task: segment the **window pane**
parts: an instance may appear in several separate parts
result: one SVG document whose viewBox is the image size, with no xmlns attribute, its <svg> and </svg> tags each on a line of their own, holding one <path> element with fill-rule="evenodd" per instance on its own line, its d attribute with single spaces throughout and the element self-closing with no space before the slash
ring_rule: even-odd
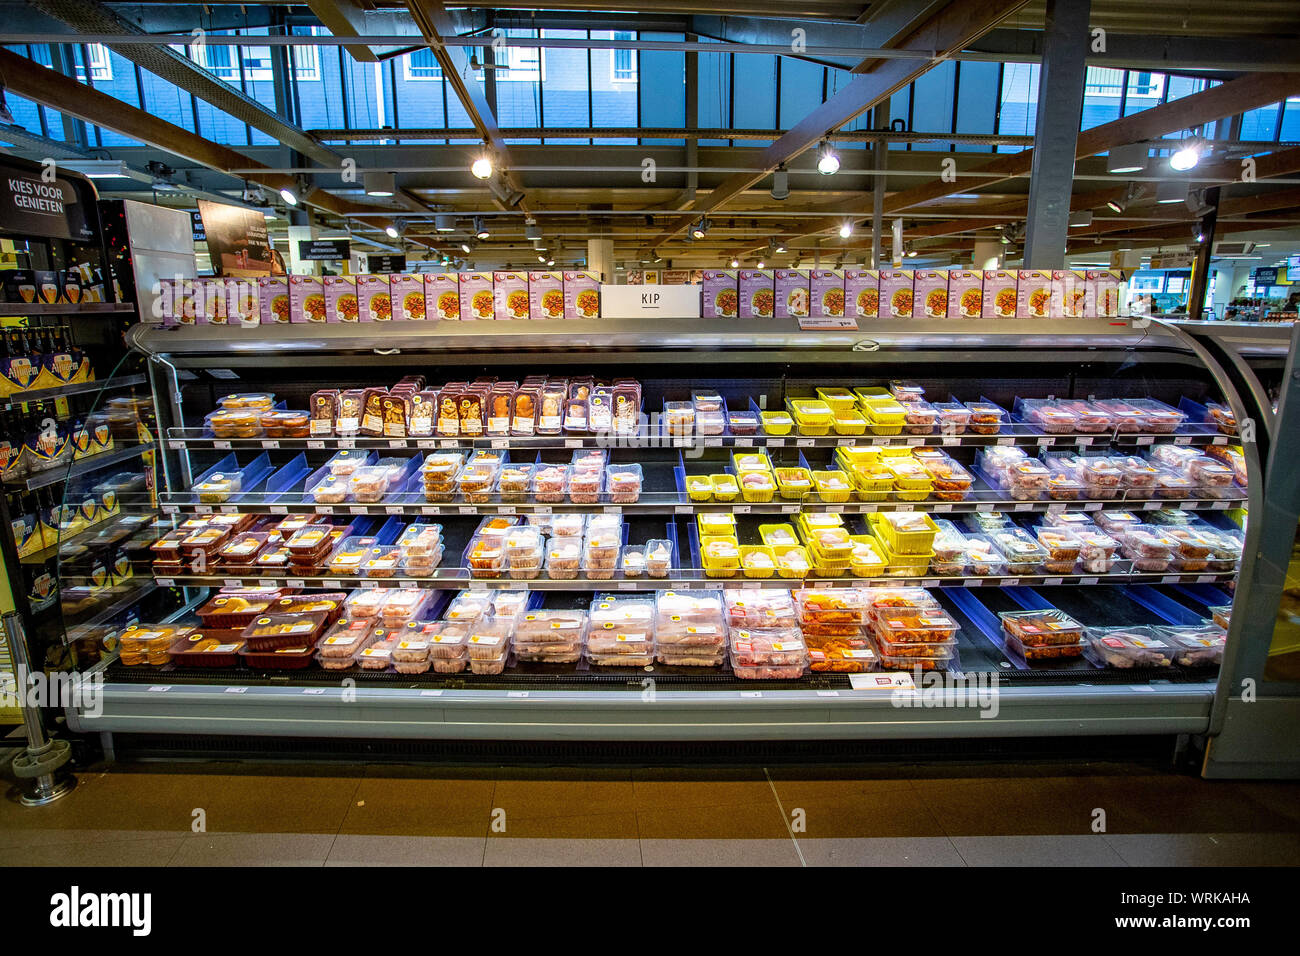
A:
<svg viewBox="0 0 1300 956">
<path fill-rule="evenodd" d="M 697 104 L 698 112 L 698 124 L 700 128 L 710 128 L 727 127 L 729 120 L 729 107 L 731 95 L 730 78 L 731 54 L 700 52 L 698 56 Z M 698 144 L 704 146 L 726 146 L 727 140 L 702 140 Z"/>
<path fill-rule="evenodd" d="M 550 127 L 591 127 L 588 92 L 588 53 L 587 49 L 545 48 L 543 54 L 545 79 L 543 85 L 543 125 Z M 587 39 L 587 30 L 543 30 L 543 38 L 574 39 Z M 546 142 L 562 144 L 586 144 L 587 138 L 547 138 Z"/>
<path fill-rule="evenodd" d="M 92 46 L 92 84 L 96 90 L 107 94 L 133 107 L 140 108 L 140 92 L 137 85 L 134 64 L 130 61 L 105 47 L 99 47 L 107 53 L 107 69 L 103 74 L 95 69 L 94 49 Z M 100 141 L 103 146 L 137 145 L 137 141 L 110 130 L 100 128 Z"/>
<path fill-rule="evenodd" d="M 1039 64 L 1006 63 L 1004 67 L 1000 105 L 1000 118 L 998 132 L 1010 135 L 1033 135 L 1035 128 L 1039 73 Z M 1012 145 L 998 145 L 997 152 L 1020 152 L 1024 147 Z"/>
<path fill-rule="evenodd" d="M 1266 140 L 1271 141 L 1277 138 L 1278 103 L 1277 103 L 1243 113 L 1240 138 L 1245 141 L 1258 140 Z"/>
<path fill-rule="evenodd" d="M 1123 89 L 1125 71 L 1120 69 L 1087 67 L 1081 124 L 1081 129 L 1088 129 L 1118 119 L 1120 103 Z"/>
<path fill-rule="evenodd" d="M 143 69 L 141 73 L 143 85 L 143 109 L 160 118 L 193 132 L 194 126 L 193 97 L 167 81 Z"/>
<path fill-rule="evenodd" d="M 920 132 L 951 132 L 953 125 L 952 115 L 956 66 L 954 61 L 949 60 L 941 63 L 916 79 L 914 83 L 913 128 Z M 914 150 L 949 151 L 950 143 L 946 141 L 915 143 Z"/>
<path fill-rule="evenodd" d="M 637 118 L 639 77 L 636 68 L 635 51 L 621 51 L 593 49 L 591 55 L 592 125 L 599 127 L 635 127 L 638 122 Z M 624 31 L 618 33 L 593 31 L 591 35 L 593 39 L 635 38 L 632 33 Z M 603 138 L 605 144 L 636 144 L 636 137 Z M 628 69 L 619 73 L 619 53 L 624 56 L 623 65 Z"/>
<path fill-rule="evenodd" d="M 998 64 L 970 61 L 959 64 L 958 101 L 956 132 L 992 134 L 995 130 L 998 95 Z M 971 144 L 957 144 L 956 149 L 960 151 L 988 152 L 990 147 Z"/>
<path fill-rule="evenodd" d="M 1165 74 L 1146 71 L 1129 70 L 1127 80 L 1127 90 L 1125 99 L 1124 116 L 1132 115 L 1159 104 L 1164 93 Z"/>
<path fill-rule="evenodd" d="M 445 128 L 442 75 L 438 64 L 431 50 L 427 48 L 401 56 L 394 64 L 397 99 L 397 115 L 401 125 L 407 128 Z M 407 143 L 414 141 L 402 140 Z"/>
<path fill-rule="evenodd" d="M 775 56 L 756 54 L 736 54 L 735 74 L 738 79 L 743 77 L 742 89 L 734 104 L 734 124 L 739 128 L 775 129 L 776 123 L 777 69 Z M 765 141 L 737 140 L 736 146 L 761 147 L 767 145 Z"/>
<path fill-rule="evenodd" d="M 340 58 L 348 55 L 339 47 L 323 47 L 319 49 L 320 82 L 298 83 L 297 88 L 299 101 L 300 123 L 304 128 L 339 129 L 345 126 L 340 82 L 341 72 Z"/>
<path fill-rule="evenodd" d="M 1292 97 L 1287 100 L 1283 117 L 1279 139 L 1289 141 L 1300 139 L 1300 97 Z"/>
<path fill-rule="evenodd" d="M 778 128 L 786 131 L 795 125 L 822 102 L 824 68 L 801 60 L 786 57 L 781 64 Z"/>
<path fill-rule="evenodd" d="M 639 51 L 640 76 L 638 84 L 641 103 L 641 121 L 644 126 L 680 129 L 685 123 L 685 53 L 678 51 Z M 683 40 L 683 34 L 641 32 L 641 38 L 651 40 Z M 644 142 L 649 145 L 680 145 L 684 141 L 679 139 L 649 139 Z"/>
<path fill-rule="evenodd" d="M 541 49 L 533 47 L 503 46 L 498 48 L 495 57 L 496 69 L 495 74 L 498 124 L 503 127 L 522 127 L 535 128 L 540 125 L 540 85 L 543 79 Z M 537 30 L 509 29 L 504 34 L 510 38 L 536 38 Z M 540 139 L 523 139 L 511 138 L 508 142 L 537 143 Z"/>
</svg>

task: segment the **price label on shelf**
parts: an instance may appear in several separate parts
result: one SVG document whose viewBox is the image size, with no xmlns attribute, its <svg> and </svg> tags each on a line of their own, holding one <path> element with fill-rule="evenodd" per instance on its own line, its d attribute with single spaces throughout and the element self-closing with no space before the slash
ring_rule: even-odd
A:
<svg viewBox="0 0 1300 956">
<path fill-rule="evenodd" d="M 1220 446 L 1227 445 L 1228 441 L 1227 437 L 1221 436 L 1215 436 L 1210 443 L 1213 445 Z"/>
<path fill-rule="evenodd" d="M 617 582 L 617 586 L 619 590 L 636 590 L 638 586 L 638 582 L 625 580 Z"/>
<path fill-rule="evenodd" d="M 531 692 L 526 691 L 507 691 L 506 694 L 507 698 L 527 698 Z"/>
<path fill-rule="evenodd" d="M 241 580 L 237 578 L 233 579 L 223 579 L 223 586 L 236 588 L 242 586 Z"/>
<path fill-rule="evenodd" d="M 963 587 L 969 588 L 974 587 L 979 587 L 983 586 L 983 580 L 979 578 L 963 579 Z"/>
<path fill-rule="evenodd" d="M 736 437 L 733 444 L 737 447 L 752 447 L 754 443 L 752 438 L 746 437 Z"/>
<path fill-rule="evenodd" d="M 477 508 L 473 505 L 460 505 L 458 508 L 458 513 L 465 515 L 472 515 L 477 513 Z"/>
<path fill-rule="evenodd" d="M 1018 579 L 1014 578 L 1004 578 L 999 580 L 998 586 L 1005 587 L 1014 586 L 1017 582 Z"/>
<path fill-rule="evenodd" d="M 196 514 L 213 514 L 213 509 L 211 505 L 200 504 L 195 507 Z"/>
<path fill-rule="evenodd" d="M 1053 502 L 1048 505 L 1047 509 L 1048 513 L 1060 513 L 1065 511 L 1067 506 L 1062 502 Z"/>
<path fill-rule="evenodd" d="M 687 514 L 693 511 L 693 505 L 683 505 L 679 504 L 674 507 L 675 514 Z"/>
<path fill-rule="evenodd" d="M 927 588 L 936 587 L 940 586 L 940 581 L 936 579 L 926 579 L 922 581 L 922 586 Z"/>
<path fill-rule="evenodd" d="M 172 685 L 156 685 L 148 687 L 149 692 L 154 693 L 165 693 L 169 691 Z"/>
<path fill-rule="evenodd" d="M 163 505 L 161 508 L 162 513 L 166 515 L 173 515 L 177 514 L 179 510 L 177 506 L 173 505 Z"/>
<path fill-rule="evenodd" d="M 1190 445 L 1193 439 L 1189 436 L 1176 436 L 1174 439 L 1174 445 Z"/>
<path fill-rule="evenodd" d="M 766 444 L 770 447 L 782 447 L 786 445 L 787 441 L 784 437 L 769 437 Z"/>
<path fill-rule="evenodd" d="M 408 447 L 408 441 L 405 439 L 396 439 L 389 439 L 388 444 L 389 448 L 399 449 Z"/>
<path fill-rule="evenodd" d="M 943 435 L 941 438 L 941 444 L 945 446 L 952 446 L 959 445 L 961 441 L 959 436 L 951 435 Z"/>
<path fill-rule="evenodd" d="M 385 513 L 389 515 L 400 515 L 404 513 L 404 508 L 400 505 L 387 505 L 384 509 Z"/>
<path fill-rule="evenodd" d="M 507 449 L 510 447 L 510 443 L 509 439 L 491 439 L 491 447 L 494 449 Z"/>
<path fill-rule="evenodd" d="M 1165 575 L 1161 577 L 1161 583 L 1167 584 L 1176 583 L 1180 580 L 1180 575 L 1175 574 L 1171 575 Z"/>
<path fill-rule="evenodd" d="M 424 505 L 419 508 L 422 515 L 436 516 L 441 514 L 441 508 L 437 506 Z"/>
<path fill-rule="evenodd" d="M 355 439 L 351 438 L 338 438 L 338 448 L 347 449 L 355 448 Z"/>
<path fill-rule="evenodd" d="M 922 437 L 910 437 L 906 439 L 905 445 L 912 447 L 919 446 L 926 444 L 926 439 Z"/>
<path fill-rule="evenodd" d="M 261 447 L 265 449 L 276 449 L 280 448 L 280 442 L 276 439 L 265 439 L 260 442 Z"/>
<path fill-rule="evenodd" d="M 994 510 L 994 503 L 988 502 L 977 502 L 975 506 L 976 511 L 981 512 L 990 512 Z"/>
<path fill-rule="evenodd" d="M 818 697 L 839 697 L 839 691 L 833 690 L 817 690 L 816 693 Z"/>
<path fill-rule="evenodd" d="M 567 438 L 563 440 L 565 449 L 575 449 L 582 448 L 584 443 L 582 438 Z"/>
<path fill-rule="evenodd" d="M 1079 436 L 1076 440 L 1076 444 L 1081 447 L 1089 446 L 1093 444 L 1094 438 L 1091 436 Z"/>
<path fill-rule="evenodd" d="M 348 507 L 348 512 L 353 515 L 366 515 L 368 510 L 366 506 L 362 505 L 352 505 Z"/>
<path fill-rule="evenodd" d="M 750 514 L 752 510 L 751 506 L 747 504 L 737 504 L 732 509 L 734 514 Z"/>
<path fill-rule="evenodd" d="M 1084 511 L 1100 511 L 1103 507 L 1104 502 L 1086 502 L 1084 505 Z"/>
<path fill-rule="evenodd" d="M 948 503 L 937 503 L 933 506 L 933 510 L 937 513 L 947 513 L 952 511 L 952 504 Z"/>
<path fill-rule="evenodd" d="M 244 694 L 249 690 L 248 686 L 240 686 L 236 687 L 227 687 L 223 689 L 223 693 L 232 694 Z"/>
<path fill-rule="evenodd" d="M 800 509 L 798 505 L 783 504 L 781 507 L 781 512 L 787 514 L 794 514 L 798 513 Z"/>
<path fill-rule="evenodd" d="M 487 590 L 487 585 L 485 581 L 478 579 L 470 579 L 467 586 L 469 590 L 478 591 L 482 591 Z"/>
<path fill-rule="evenodd" d="M 1099 583 L 1099 578 L 1094 576 L 1084 577 L 1080 579 L 1080 584 L 1085 585 L 1095 585 Z"/>
<path fill-rule="evenodd" d="M 413 579 L 401 579 L 396 582 L 396 586 L 399 588 L 415 588 L 419 586 L 417 581 Z"/>
<path fill-rule="evenodd" d="M 288 514 L 288 510 L 287 506 L 279 505 L 270 505 L 269 510 L 270 514 L 286 515 Z"/>
<path fill-rule="evenodd" d="M 221 505 L 219 511 L 224 514 L 232 514 L 238 512 L 238 507 L 233 505 Z"/>
<path fill-rule="evenodd" d="M 1216 576 L 1212 574 L 1207 575 L 1198 575 L 1196 578 L 1196 583 L 1200 584 L 1211 583 L 1216 580 Z"/>
<path fill-rule="evenodd" d="M 173 450 L 178 450 L 184 448 L 184 442 L 177 440 L 169 440 L 168 447 Z"/>
<path fill-rule="evenodd" d="M 739 691 L 739 696 L 743 698 L 749 698 L 754 699 L 761 698 L 763 695 L 761 691 Z"/>
<path fill-rule="evenodd" d="M 214 440 L 213 445 L 214 449 L 227 450 L 231 448 L 231 442 L 228 440 Z"/>
<path fill-rule="evenodd" d="M 1015 441 L 1014 436 L 1002 436 L 995 439 L 995 444 L 999 446 L 1007 446 L 1014 445 Z"/>
<path fill-rule="evenodd" d="M 370 579 L 360 579 L 359 586 L 363 589 L 373 589 L 379 587 L 379 581 L 374 579 Z"/>
<path fill-rule="evenodd" d="M 1037 440 L 1038 447 L 1049 447 L 1055 445 L 1056 441 L 1056 438 L 1052 436 L 1040 436 Z"/>
<path fill-rule="evenodd" d="M 286 579 L 286 587 L 302 589 L 306 587 L 305 580 L 303 579 Z"/>
<path fill-rule="evenodd" d="M 1157 510 L 1163 507 L 1163 502 L 1159 501 L 1147 501 L 1142 504 L 1142 510 Z"/>
<path fill-rule="evenodd" d="M 1231 507 L 1231 503 L 1227 501 L 1217 500 L 1211 503 L 1211 510 L 1226 510 Z"/>
<path fill-rule="evenodd" d="M 1045 578 L 1043 584 L 1046 586 L 1054 586 L 1063 584 L 1063 578 L 1059 577 L 1054 577 L 1050 578 Z"/>
<path fill-rule="evenodd" d="M 325 695 L 325 688 L 305 688 L 301 691 L 302 695 L 317 696 Z"/>
<path fill-rule="evenodd" d="M 622 510 L 620 506 L 614 505 L 606 505 L 608 506 L 603 506 L 602 511 L 607 514 L 621 514 Z"/>
<path fill-rule="evenodd" d="M 170 578 L 155 578 L 156 585 L 160 587 L 170 587 L 174 585 L 174 579 Z"/>
<path fill-rule="evenodd" d="M 325 441 L 317 439 L 315 440 L 308 440 L 305 446 L 309 449 L 314 449 L 318 450 L 323 449 L 326 447 Z"/>
<path fill-rule="evenodd" d="M 430 439 L 421 439 L 417 441 L 417 448 L 422 449 L 434 449 L 438 446 L 436 440 Z"/>
<path fill-rule="evenodd" d="M 895 510 L 901 512 L 909 512 L 915 510 L 915 505 L 911 503 L 897 503 Z"/>
<path fill-rule="evenodd" d="M 552 508 L 548 505 L 535 505 L 532 510 L 535 514 L 552 514 Z"/>
<path fill-rule="evenodd" d="M 739 582 L 742 589 L 760 589 L 762 585 L 760 581 L 756 580 L 745 579 Z"/>
<path fill-rule="evenodd" d="M 1012 510 L 1016 512 L 1023 512 L 1032 511 L 1034 507 L 1034 504 L 1030 502 L 1015 502 L 1013 506 Z"/>
<path fill-rule="evenodd" d="M 795 440 L 798 447 L 814 447 L 816 444 L 816 438 L 799 438 Z"/>
<path fill-rule="evenodd" d="M 456 449 L 460 442 L 456 439 L 440 439 L 438 442 L 438 447 L 445 449 Z"/>
<path fill-rule="evenodd" d="M 437 697 L 443 694 L 443 689 L 424 689 L 420 691 L 420 697 Z"/>
<path fill-rule="evenodd" d="M 1135 445 L 1142 446 L 1152 445 L 1154 441 L 1154 436 L 1138 436 L 1135 440 Z"/>
</svg>

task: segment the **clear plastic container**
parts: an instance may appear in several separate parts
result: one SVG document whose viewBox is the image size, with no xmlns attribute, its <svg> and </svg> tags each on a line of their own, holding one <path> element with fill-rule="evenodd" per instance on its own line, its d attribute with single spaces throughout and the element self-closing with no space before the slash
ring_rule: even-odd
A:
<svg viewBox="0 0 1300 956">
<path fill-rule="evenodd" d="M 739 668 L 764 667 L 797 667 L 801 670 L 808 662 L 808 652 L 798 628 L 775 628 L 761 629 L 735 628 L 730 635 L 730 647 L 732 666 L 737 669 L 737 676 L 742 676 Z"/>
<path fill-rule="evenodd" d="M 963 501 L 970 495 L 974 480 L 972 474 L 952 458 L 944 457 L 925 460 L 924 466 L 932 480 L 934 497 L 941 501 Z"/>
<path fill-rule="evenodd" d="M 1078 475 L 1084 483 L 1087 498 L 1095 500 L 1111 500 L 1119 494 L 1124 484 L 1124 471 L 1116 460 L 1103 456 L 1078 457 L 1072 460 L 1078 466 Z"/>
<path fill-rule="evenodd" d="M 498 478 L 501 466 L 485 460 L 468 462 L 457 476 L 457 490 L 467 503 L 486 503 L 490 501 Z"/>
<path fill-rule="evenodd" d="M 754 435 L 758 433 L 760 426 L 760 416 L 756 412 L 745 410 L 729 411 L 727 417 L 728 429 L 732 435 L 743 436 Z"/>
<path fill-rule="evenodd" d="M 547 549 L 545 563 L 547 577 L 556 580 L 570 580 L 577 579 L 582 559 L 582 549 L 580 540 L 576 538 L 552 538 Z"/>
<path fill-rule="evenodd" d="M 1024 529 L 1017 527 L 990 530 L 989 534 L 990 538 L 1005 558 L 1008 574 L 1029 575 L 1040 573 L 1043 564 L 1048 558 L 1048 552 Z"/>
<path fill-rule="evenodd" d="M 1130 529 L 1142 524 L 1142 520 L 1132 513 L 1125 511 L 1099 511 L 1096 516 L 1097 525 L 1105 532 L 1120 539 Z"/>
<path fill-rule="evenodd" d="M 888 645 L 899 644 L 921 644 L 933 646 L 955 645 L 955 634 L 961 627 L 955 620 L 937 610 L 917 615 L 906 613 L 889 612 L 878 615 L 872 623 L 872 632 L 882 643 L 882 651 L 892 654 L 899 652 Z M 923 652 L 915 656 L 932 656 Z"/>
<path fill-rule="evenodd" d="M 638 501 L 642 490 L 643 473 L 640 464 L 612 464 L 606 467 L 605 481 L 608 500 L 614 503 L 634 503 Z"/>
<path fill-rule="evenodd" d="M 470 627 L 466 645 L 471 661 L 480 660 L 493 660 L 499 655 L 508 651 L 511 641 L 511 624 L 502 622 L 492 621 L 482 618 Z"/>
<path fill-rule="evenodd" d="M 946 403 L 933 403 L 932 406 L 938 414 L 938 425 L 940 433 L 946 435 L 958 435 L 966 433 L 970 425 L 972 417 L 971 409 L 959 402 L 948 402 Z"/>
<path fill-rule="evenodd" d="M 1078 418 L 1067 406 L 1054 400 L 1021 399 L 1016 404 L 1017 411 L 1023 420 L 1048 434 L 1072 434 L 1078 430 Z"/>
<path fill-rule="evenodd" d="M 966 555 L 970 572 L 977 576 L 998 576 L 1005 575 L 1007 566 L 1005 558 L 986 533 L 973 533 L 966 536 Z"/>
<path fill-rule="evenodd" d="M 768 589 L 756 590 L 731 590 L 724 593 L 727 622 L 733 626 L 747 626 L 753 628 L 762 628 L 782 626 L 797 626 L 798 622 L 795 606 L 790 591 Z"/>
<path fill-rule="evenodd" d="M 1181 666 L 1188 667 L 1218 666 L 1221 662 L 1226 642 L 1226 632 L 1215 625 L 1197 625 L 1193 626 L 1159 626 L 1151 628 L 1156 637 L 1173 646 L 1173 661 Z"/>
<path fill-rule="evenodd" d="M 160 666 L 168 662 L 170 648 L 190 633 L 190 627 L 166 624 L 138 624 L 129 625 L 118 636 L 119 659 L 124 666 Z"/>
<path fill-rule="evenodd" d="M 442 552 L 442 525 L 417 522 L 408 525 L 399 538 L 397 543 L 409 558 L 431 557 Z"/>
<path fill-rule="evenodd" d="M 1099 665 L 1118 668 L 1151 667 L 1166 667 L 1171 665 L 1176 648 L 1169 642 L 1162 639 L 1149 627 L 1089 627 L 1087 631 L 1087 656 Z"/>
<path fill-rule="evenodd" d="M 477 535 L 467 545 L 465 553 L 465 562 L 473 578 L 500 578 L 505 568 L 504 550 L 500 538 Z"/>
<path fill-rule="evenodd" d="M 1107 573 L 1111 571 L 1115 561 L 1115 556 L 1120 544 L 1112 537 L 1096 529 L 1082 529 L 1074 533 L 1079 543 L 1079 561 L 1083 572 L 1089 574 Z"/>
<path fill-rule="evenodd" d="M 269 613 L 257 617 L 241 632 L 240 639 L 248 650 L 260 652 L 273 650 L 282 647 L 314 645 L 324 632 L 327 619 L 325 614 L 310 614 L 296 615 Z"/>
<path fill-rule="evenodd" d="M 937 530 L 931 545 L 934 556 L 931 560 L 930 566 L 932 573 L 943 575 L 959 575 L 964 574 L 968 566 L 966 537 L 947 519 L 935 521 Z"/>
<path fill-rule="evenodd" d="M 367 621 L 371 623 L 378 619 L 381 609 L 388 599 L 390 590 L 382 588 L 354 590 L 345 600 L 344 617 L 358 621 Z"/>
<path fill-rule="evenodd" d="M 344 618 L 336 622 L 317 643 L 316 650 L 320 658 L 347 661 L 346 666 L 350 666 L 353 655 L 370 644 L 375 627 L 372 619 Z"/>
<path fill-rule="evenodd" d="M 450 603 L 445 611 L 443 616 L 445 621 L 471 624 L 476 622 L 491 612 L 491 599 L 486 592 L 460 592 Z"/>
<path fill-rule="evenodd" d="M 665 402 L 663 414 L 664 427 L 668 435 L 677 436 L 689 436 L 693 434 L 695 422 L 695 406 L 690 402 Z"/>
<path fill-rule="evenodd" d="M 905 416 L 904 433 L 916 435 L 928 435 L 933 433 L 939 421 L 940 415 L 939 410 L 929 403 L 919 399 L 913 400 L 900 400 L 899 403 L 904 410 Z"/>
<path fill-rule="evenodd" d="M 1044 498 L 1051 480 L 1051 473 L 1039 460 L 1030 458 L 1010 466 L 1007 472 L 1008 481 L 1006 487 L 1012 499 L 1019 501 L 1032 501 Z"/>
<path fill-rule="evenodd" d="M 1008 419 L 1008 413 L 999 406 L 982 400 L 964 403 L 970 414 L 968 428 L 971 433 L 984 435 L 995 435 L 999 433 Z"/>
<path fill-rule="evenodd" d="M 1004 632 L 1005 646 L 1008 653 L 1021 658 L 1028 662 L 1047 661 L 1082 657 L 1086 646 L 1082 641 L 1062 644 L 1025 644 L 1017 635 Z"/>
<path fill-rule="evenodd" d="M 564 501 L 568 492 L 569 474 L 569 465 L 540 465 L 534 472 L 532 479 L 532 492 L 536 501 L 547 503 L 556 503 Z"/>
<path fill-rule="evenodd" d="M 374 536 L 349 536 L 341 541 L 329 558 L 328 570 L 330 574 L 348 577 L 361 576 L 363 563 L 376 543 Z"/>
<path fill-rule="evenodd" d="M 1003 612 L 999 614 L 1006 636 L 1016 638 L 1021 644 L 1032 647 L 1077 644 L 1083 640 L 1083 626 L 1062 611 L 1056 609 Z"/>
<path fill-rule="evenodd" d="M 521 502 L 527 499 L 531 485 L 534 470 L 536 466 L 530 463 L 510 463 L 503 466 L 498 478 L 497 491 L 503 501 Z"/>
<path fill-rule="evenodd" d="M 988 475 L 991 481 L 999 487 L 1006 488 L 1011 484 L 1011 468 L 1027 460 L 1029 455 L 1022 449 L 1012 446 L 988 446 L 980 449 L 976 457 L 976 466 Z"/>
</svg>

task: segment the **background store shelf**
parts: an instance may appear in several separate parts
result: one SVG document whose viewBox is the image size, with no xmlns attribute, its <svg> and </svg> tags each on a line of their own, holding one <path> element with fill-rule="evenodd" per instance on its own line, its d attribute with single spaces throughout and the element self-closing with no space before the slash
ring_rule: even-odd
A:
<svg viewBox="0 0 1300 956">
<path fill-rule="evenodd" d="M 135 311 L 134 305 L 129 303 L 114 303 L 94 302 L 74 304 L 60 303 L 55 304 L 33 303 L 16 303 L 6 302 L 0 304 L 0 316 L 50 316 L 73 315 L 100 315 L 130 313 Z"/>
<path fill-rule="evenodd" d="M 143 374 L 132 374 L 102 381 L 96 380 L 51 388 L 20 392 L 6 398 L 0 404 L 0 410 L 7 410 L 26 404 L 55 400 L 61 398 L 83 394 L 88 394 L 145 384 L 146 378 Z"/>
<path fill-rule="evenodd" d="M 43 470 L 23 478 L 10 481 L 5 484 L 20 487 L 28 491 L 64 482 L 107 467 L 139 457 L 155 448 L 155 443 L 149 442 L 121 447 L 108 452 L 103 452 L 74 461 L 71 466 L 61 465 Z"/>
</svg>

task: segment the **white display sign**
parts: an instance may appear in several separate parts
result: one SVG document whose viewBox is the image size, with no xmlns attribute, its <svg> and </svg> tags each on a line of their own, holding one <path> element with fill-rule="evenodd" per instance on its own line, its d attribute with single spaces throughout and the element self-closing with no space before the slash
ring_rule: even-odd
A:
<svg viewBox="0 0 1300 956">
<path fill-rule="evenodd" d="M 671 286 L 601 285 L 601 318 L 625 319 L 646 318 L 699 318 L 701 313 L 700 285 Z"/>
</svg>

